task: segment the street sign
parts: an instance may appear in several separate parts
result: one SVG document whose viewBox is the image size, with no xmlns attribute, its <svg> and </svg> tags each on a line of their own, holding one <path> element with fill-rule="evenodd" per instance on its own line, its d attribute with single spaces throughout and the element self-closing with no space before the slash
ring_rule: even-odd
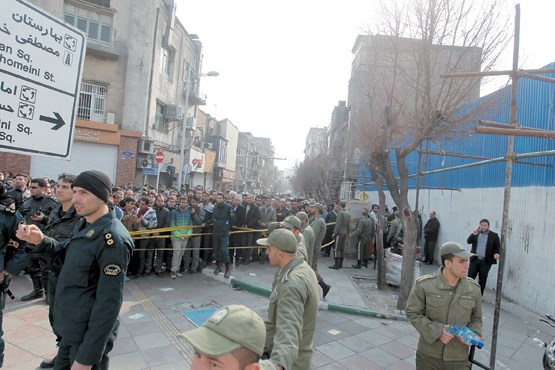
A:
<svg viewBox="0 0 555 370">
<path fill-rule="evenodd" d="M 65 158 L 69 159 L 85 54 L 86 38 L 80 31 L 66 24 L 62 20 L 47 13 L 41 9 L 22 0 L 2 0 L 2 10 L 0 14 L 0 150 L 38 154 Z"/>
<path fill-rule="evenodd" d="M 157 169 L 153 168 L 142 168 L 142 171 L 144 175 L 157 175 Z"/>
<path fill-rule="evenodd" d="M 164 153 L 160 151 L 157 151 L 155 154 L 155 161 L 158 163 L 162 163 L 164 159 Z"/>
</svg>

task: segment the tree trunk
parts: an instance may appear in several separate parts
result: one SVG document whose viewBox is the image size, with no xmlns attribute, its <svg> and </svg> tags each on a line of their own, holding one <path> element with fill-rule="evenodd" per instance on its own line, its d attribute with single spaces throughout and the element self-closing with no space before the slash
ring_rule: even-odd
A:
<svg viewBox="0 0 555 370">
<path fill-rule="evenodd" d="M 379 216 L 378 224 L 376 230 L 376 237 L 375 235 L 376 245 L 375 244 L 376 251 L 375 256 L 377 264 L 377 285 L 379 290 L 383 290 L 386 289 L 386 269 L 387 267 L 385 258 L 383 238 L 383 234 L 385 218 L 384 219 L 385 203 L 386 197 L 383 188 L 383 178 L 379 177 L 381 178 L 376 182 L 378 191 L 380 211 Z"/>
<path fill-rule="evenodd" d="M 403 208 L 402 214 L 403 224 L 403 260 L 401 278 L 399 289 L 399 295 L 397 303 L 397 309 L 404 311 L 406 308 L 407 301 L 414 282 L 416 253 L 417 222 L 415 215 L 409 208 Z"/>
</svg>

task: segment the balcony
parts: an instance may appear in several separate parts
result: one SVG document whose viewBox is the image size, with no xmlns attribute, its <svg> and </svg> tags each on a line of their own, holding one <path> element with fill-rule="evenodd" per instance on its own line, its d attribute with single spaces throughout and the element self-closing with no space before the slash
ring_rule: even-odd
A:
<svg viewBox="0 0 555 370">
<path fill-rule="evenodd" d="M 192 88 L 189 92 L 189 97 L 188 104 L 191 105 L 206 105 L 206 94 L 203 92 L 198 92 L 192 90 Z M 183 88 L 182 94 L 184 98 L 185 96 L 186 98 L 186 88 Z"/>
</svg>

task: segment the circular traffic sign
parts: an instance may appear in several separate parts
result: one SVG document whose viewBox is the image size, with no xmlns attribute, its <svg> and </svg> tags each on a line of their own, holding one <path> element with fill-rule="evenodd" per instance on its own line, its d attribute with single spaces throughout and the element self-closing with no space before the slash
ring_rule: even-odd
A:
<svg viewBox="0 0 555 370">
<path fill-rule="evenodd" d="M 160 151 L 157 151 L 155 154 L 155 161 L 158 163 L 162 163 L 164 159 L 164 153 Z"/>
</svg>

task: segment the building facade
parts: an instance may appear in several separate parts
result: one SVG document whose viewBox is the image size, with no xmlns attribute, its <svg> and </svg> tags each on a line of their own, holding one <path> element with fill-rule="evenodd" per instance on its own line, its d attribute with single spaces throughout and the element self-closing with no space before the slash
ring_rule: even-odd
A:
<svg viewBox="0 0 555 370">
<path fill-rule="evenodd" d="M 305 159 L 310 158 L 314 158 L 321 154 L 327 153 L 328 145 L 327 133 L 327 129 L 325 128 L 312 127 L 307 135 L 305 143 L 305 149 L 304 151 L 305 155 Z"/>
</svg>

